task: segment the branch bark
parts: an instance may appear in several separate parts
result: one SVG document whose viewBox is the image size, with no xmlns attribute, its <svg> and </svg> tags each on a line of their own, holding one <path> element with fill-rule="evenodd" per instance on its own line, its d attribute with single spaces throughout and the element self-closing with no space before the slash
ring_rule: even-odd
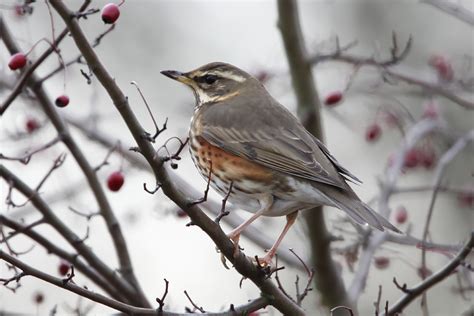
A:
<svg viewBox="0 0 474 316">
<path fill-rule="evenodd" d="M 289 65 L 292 82 L 297 100 L 299 118 L 307 130 L 319 139 L 323 140 L 323 135 L 319 99 L 305 45 L 304 39 L 299 21 L 297 3 L 293 0 L 278 0 L 278 25 L 280 29 Z M 321 206 L 304 212 L 312 250 L 313 262 L 315 266 L 315 283 L 322 297 L 322 302 L 329 307 L 344 305 L 350 307 L 345 288 L 341 275 L 333 261 L 330 250 L 330 237 L 325 222 Z"/>
</svg>

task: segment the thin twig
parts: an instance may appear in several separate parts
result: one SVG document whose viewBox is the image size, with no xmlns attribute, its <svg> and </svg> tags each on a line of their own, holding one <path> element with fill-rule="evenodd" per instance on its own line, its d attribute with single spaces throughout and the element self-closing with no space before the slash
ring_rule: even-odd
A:
<svg viewBox="0 0 474 316">
<path fill-rule="evenodd" d="M 200 311 L 201 313 L 205 313 L 205 310 L 201 307 L 200 307 L 193 302 L 193 301 L 185 289 L 184 292 L 184 293 L 192 305 L 195 309 Z"/>
<path fill-rule="evenodd" d="M 231 181 L 228 191 L 225 197 L 223 198 L 221 207 L 220 211 L 218 215 L 215 219 L 214 221 L 218 224 L 219 224 L 222 218 L 231 213 L 228 211 L 226 211 L 226 203 L 232 191 L 233 185 L 233 181 Z"/>
<path fill-rule="evenodd" d="M 158 312 L 162 312 L 165 304 L 165 299 L 168 293 L 169 281 L 166 279 L 164 279 L 165 285 L 165 289 L 163 294 L 161 298 L 156 298 L 156 300 L 159 304 Z"/>
</svg>

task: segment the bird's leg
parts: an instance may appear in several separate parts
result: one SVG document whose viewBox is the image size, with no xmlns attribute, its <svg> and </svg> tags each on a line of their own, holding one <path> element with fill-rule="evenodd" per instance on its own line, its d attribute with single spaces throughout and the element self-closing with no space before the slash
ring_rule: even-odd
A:
<svg viewBox="0 0 474 316">
<path fill-rule="evenodd" d="M 263 258 L 259 258 L 258 262 L 262 266 L 270 266 L 272 262 L 272 258 L 273 258 L 278 248 L 284 237 L 294 223 L 297 217 L 298 212 L 296 211 L 286 216 L 287 220 L 287 222 L 282 232 L 275 243 Z"/>
<path fill-rule="evenodd" d="M 270 208 L 273 202 L 272 198 L 268 199 L 270 200 L 264 202 L 259 210 L 246 221 L 233 230 L 228 234 L 227 233 L 228 238 L 230 238 L 234 244 L 234 258 L 238 253 L 239 247 L 239 243 L 240 235 L 245 228 L 247 227 L 259 217 L 267 212 Z"/>
</svg>

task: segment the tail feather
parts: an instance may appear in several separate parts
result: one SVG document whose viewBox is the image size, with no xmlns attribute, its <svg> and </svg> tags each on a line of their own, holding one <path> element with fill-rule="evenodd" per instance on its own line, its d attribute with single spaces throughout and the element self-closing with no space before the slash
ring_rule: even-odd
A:
<svg viewBox="0 0 474 316">
<path fill-rule="evenodd" d="M 357 223 L 362 225 L 367 224 L 381 231 L 384 231 L 384 227 L 398 233 L 402 233 L 385 218 L 381 215 L 375 211 L 366 204 L 358 199 L 354 192 L 353 196 L 348 196 L 346 191 L 343 193 L 339 191 L 334 190 L 330 195 L 326 193 L 326 197 L 333 202 L 334 206 L 344 211 Z"/>
</svg>

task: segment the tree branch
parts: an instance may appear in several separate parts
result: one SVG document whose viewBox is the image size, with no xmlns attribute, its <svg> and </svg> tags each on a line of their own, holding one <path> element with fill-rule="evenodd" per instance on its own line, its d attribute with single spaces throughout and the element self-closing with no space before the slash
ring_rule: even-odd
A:
<svg viewBox="0 0 474 316">
<path fill-rule="evenodd" d="M 72 282 L 57 278 L 43 272 L 0 250 L 0 259 L 1 259 L 22 270 L 22 273 L 14 280 L 27 276 L 32 276 L 54 285 L 60 287 L 96 302 L 127 314 L 128 315 L 146 315 L 171 316 L 196 315 L 189 313 L 179 313 L 160 311 L 150 308 L 137 307 L 112 299 L 79 286 Z M 251 311 L 257 310 L 266 306 L 268 301 L 264 298 L 259 298 L 249 303 L 238 307 L 234 307 L 230 310 L 226 312 L 210 313 L 205 313 L 201 315 L 220 316 L 234 316 L 246 314 Z"/>
<path fill-rule="evenodd" d="M 0 165 L 0 177 L 5 179 L 7 182 L 11 182 L 14 188 L 21 192 L 24 196 L 29 197 L 32 203 L 43 216 L 45 221 L 53 227 L 62 237 L 66 239 L 73 248 L 95 269 L 114 286 L 124 292 L 131 299 L 133 299 L 133 295 L 136 295 L 136 291 L 128 283 L 123 280 L 98 257 L 92 251 L 88 246 L 83 243 L 82 239 L 78 236 L 66 225 L 59 219 L 48 205 L 38 194 L 12 173 L 2 165 Z"/>
<path fill-rule="evenodd" d="M 447 264 L 441 269 L 437 272 L 433 274 L 429 277 L 413 287 L 405 290 L 405 295 L 401 297 L 398 301 L 391 306 L 388 311 L 388 315 L 396 315 L 402 312 L 404 308 L 410 304 L 413 300 L 422 294 L 430 288 L 443 280 L 452 274 L 457 267 L 462 264 L 463 260 L 470 254 L 474 245 L 474 231 L 472 231 L 469 239 L 458 254 Z"/>
<path fill-rule="evenodd" d="M 33 71 L 27 81 L 27 84 L 34 92 L 45 113 L 49 118 L 56 129 L 62 140 L 73 156 L 84 174 L 95 197 L 112 239 L 120 265 L 120 271 L 124 277 L 136 290 L 134 298 L 141 301 L 141 305 L 146 307 L 150 306 L 134 274 L 132 265 L 127 246 L 118 221 L 113 211 L 94 170 L 77 144 L 70 134 L 66 124 L 58 113 L 43 87 L 37 75 Z M 20 51 L 13 38 L 9 29 L 2 19 L 0 19 L 0 30 L 2 30 L 3 39 L 10 53 Z M 69 14 L 74 14 L 71 10 Z"/>
<path fill-rule="evenodd" d="M 370 58 L 352 55 L 344 52 L 346 49 L 337 48 L 335 51 L 324 55 L 317 54 L 309 58 L 309 62 L 314 65 L 316 65 L 322 62 L 331 61 L 341 62 L 353 65 L 356 67 L 366 66 L 375 67 L 380 70 L 383 76 L 388 77 L 405 82 L 405 83 L 418 86 L 431 93 L 440 95 L 453 102 L 469 110 L 474 110 L 474 102 L 468 99 L 463 98 L 454 93 L 450 88 L 442 84 L 423 80 L 416 76 L 408 74 L 399 70 L 394 70 L 389 66 L 395 64 L 375 60 L 374 58 Z"/>
<path fill-rule="evenodd" d="M 311 67 L 306 50 L 304 39 L 300 25 L 296 0 L 278 0 L 278 24 L 282 37 L 288 61 L 293 86 L 297 100 L 298 112 L 299 117 L 306 129 L 319 139 L 323 141 L 323 135 L 321 119 L 319 98 L 316 90 Z M 347 295 L 341 275 L 331 256 L 329 235 L 325 223 L 321 206 L 304 212 L 312 249 L 313 260 L 315 267 L 315 279 L 316 287 L 321 294 L 323 304 L 332 307 L 340 305 L 349 305 Z"/>
<path fill-rule="evenodd" d="M 430 5 L 446 13 L 455 17 L 461 21 L 465 22 L 471 26 L 474 26 L 474 12 L 471 11 L 463 7 L 459 4 L 452 1 L 440 0 L 420 0 L 420 2 Z"/>
</svg>

